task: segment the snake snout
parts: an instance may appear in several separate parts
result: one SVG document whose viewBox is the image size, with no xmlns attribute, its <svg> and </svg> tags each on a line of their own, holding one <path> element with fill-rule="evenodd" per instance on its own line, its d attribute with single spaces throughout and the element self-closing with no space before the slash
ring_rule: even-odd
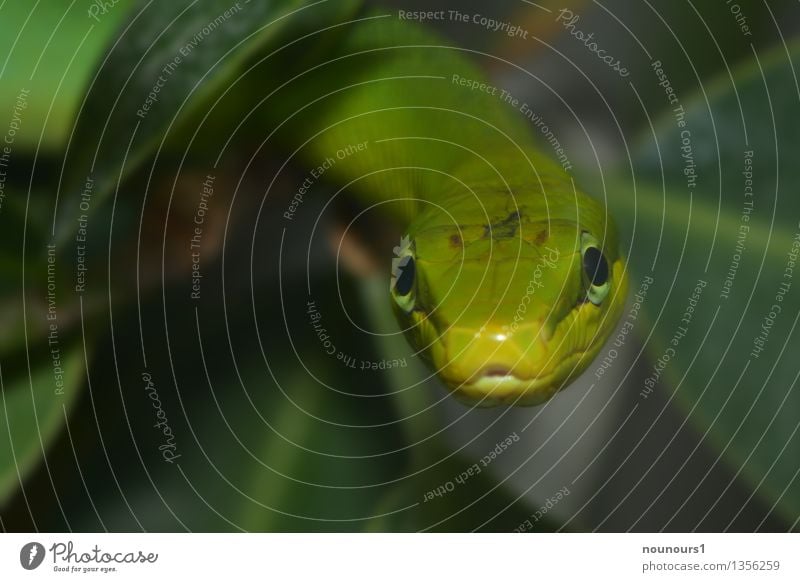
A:
<svg viewBox="0 0 800 582">
<path fill-rule="evenodd" d="M 544 346 L 541 339 L 533 332 L 526 330 L 513 333 L 503 328 L 493 329 L 484 328 L 479 333 L 452 329 L 446 336 L 443 343 L 447 346 L 447 362 L 442 371 L 443 376 L 453 384 L 473 383 L 481 379 L 494 381 L 523 380 L 537 374 Z"/>
</svg>

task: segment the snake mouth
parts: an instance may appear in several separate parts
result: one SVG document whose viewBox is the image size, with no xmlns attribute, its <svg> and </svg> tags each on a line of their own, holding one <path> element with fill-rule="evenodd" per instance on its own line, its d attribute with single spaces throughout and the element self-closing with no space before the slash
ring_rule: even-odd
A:
<svg viewBox="0 0 800 582">
<path fill-rule="evenodd" d="M 499 364 L 490 364 L 481 369 L 468 379 L 459 381 L 447 380 L 446 383 L 455 397 L 466 404 L 482 407 L 490 407 L 500 405 L 534 406 L 545 402 L 567 383 L 566 378 L 569 374 L 563 374 L 563 369 L 540 369 L 530 375 L 519 372 L 514 368 Z M 570 370 L 583 355 L 577 351 L 566 358 L 564 369 Z"/>
<path fill-rule="evenodd" d="M 523 379 L 512 373 L 507 373 L 503 374 L 498 371 L 490 371 L 492 372 L 482 374 L 470 382 L 467 382 L 465 385 L 483 392 L 488 393 L 497 389 L 505 391 L 509 389 L 512 390 L 526 386 L 531 383 L 531 379 Z"/>
<path fill-rule="evenodd" d="M 539 393 L 538 389 L 548 387 L 551 378 L 523 378 L 502 367 L 489 368 L 475 376 L 469 381 L 463 383 L 455 389 L 455 395 L 478 406 L 494 406 L 500 404 L 536 404 L 543 400 L 534 394 Z"/>
<path fill-rule="evenodd" d="M 511 367 L 500 365 L 490 365 L 485 367 L 468 380 L 462 384 L 461 389 L 466 392 L 478 393 L 491 400 L 500 395 L 520 394 L 530 388 L 536 377 L 531 378 L 523 377 L 517 372 L 513 371 Z"/>
<path fill-rule="evenodd" d="M 514 404 L 537 403 L 543 400 L 539 395 L 543 392 L 549 392 L 554 379 L 552 372 L 538 367 L 532 368 L 529 362 L 511 362 L 506 358 L 501 358 L 507 361 L 488 362 L 470 371 L 468 366 L 446 368 L 442 371 L 441 378 L 458 399 L 479 406 L 495 406 L 499 404 Z"/>
<path fill-rule="evenodd" d="M 528 384 L 541 374 L 535 374 L 531 377 L 527 376 L 523 371 L 511 366 L 500 364 L 490 364 L 481 369 L 464 383 L 475 386 L 484 386 L 488 387 L 513 384 Z"/>
<path fill-rule="evenodd" d="M 496 378 L 515 377 L 509 368 L 502 366 L 490 366 L 485 369 L 478 377 Z"/>
</svg>

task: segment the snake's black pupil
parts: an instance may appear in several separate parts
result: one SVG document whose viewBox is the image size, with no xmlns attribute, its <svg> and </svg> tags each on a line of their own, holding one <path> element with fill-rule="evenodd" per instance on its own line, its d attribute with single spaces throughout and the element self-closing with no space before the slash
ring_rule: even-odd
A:
<svg viewBox="0 0 800 582">
<path fill-rule="evenodd" d="M 404 264 L 400 264 L 400 271 L 395 284 L 395 290 L 398 295 L 402 296 L 406 296 L 412 291 L 415 277 L 415 262 L 413 258 L 409 256 Z"/>
<path fill-rule="evenodd" d="M 584 253 L 583 261 L 585 270 L 593 286 L 602 286 L 608 281 L 609 275 L 609 271 L 608 264 L 602 252 L 597 247 L 588 247 Z"/>
</svg>

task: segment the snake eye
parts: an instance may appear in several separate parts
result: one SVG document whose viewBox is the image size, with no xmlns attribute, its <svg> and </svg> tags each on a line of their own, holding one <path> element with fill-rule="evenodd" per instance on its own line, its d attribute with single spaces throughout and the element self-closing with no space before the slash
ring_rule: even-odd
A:
<svg viewBox="0 0 800 582">
<path fill-rule="evenodd" d="M 583 262 L 584 268 L 589 280 L 593 286 L 602 286 L 608 281 L 609 271 L 608 264 L 602 252 L 597 247 L 589 247 L 584 251 Z"/>
<path fill-rule="evenodd" d="M 401 263 L 399 266 L 400 272 L 396 279 L 395 286 L 394 288 L 397 295 L 405 297 L 410 294 L 413 289 L 415 277 L 415 262 L 413 257 L 407 256 Z"/>
<path fill-rule="evenodd" d="M 610 271 L 608 261 L 599 247 L 599 242 L 587 232 L 584 232 L 582 236 L 582 260 L 587 291 L 586 299 L 595 305 L 600 305 L 607 295 L 610 289 Z"/>
<path fill-rule="evenodd" d="M 398 306 L 406 312 L 410 312 L 414 309 L 415 303 L 415 292 L 416 266 L 414 256 L 407 254 L 399 258 L 393 259 L 392 272 L 392 276 L 390 290 L 393 297 Z"/>
</svg>

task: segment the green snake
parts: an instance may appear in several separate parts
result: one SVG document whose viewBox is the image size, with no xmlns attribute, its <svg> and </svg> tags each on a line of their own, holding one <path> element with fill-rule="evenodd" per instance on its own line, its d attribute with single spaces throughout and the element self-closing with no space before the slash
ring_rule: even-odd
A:
<svg viewBox="0 0 800 582">
<path fill-rule="evenodd" d="M 601 349 L 623 312 L 628 282 L 616 228 L 602 204 L 578 190 L 570 176 L 532 139 L 532 126 L 513 96 L 487 84 L 469 52 L 451 46 L 424 28 L 383 14 L 316 34 L 285 49 L 301 64 L 293 78 L 281 70 L 281 83 L 267 105 L 279 136 L 297 148 L 296 155 L 315 167 L 328 160 L 324 178 L 338 181 L 367 208 L 363 220 L 390 222 L 405 233 L 394 248 L 389 289 L 393 309 L 407 338 L 457 398 L 479 405 L 539 405 L 580 375 Z M 326 47 L 310 57 L 311 48 Z"/>
</svg>

